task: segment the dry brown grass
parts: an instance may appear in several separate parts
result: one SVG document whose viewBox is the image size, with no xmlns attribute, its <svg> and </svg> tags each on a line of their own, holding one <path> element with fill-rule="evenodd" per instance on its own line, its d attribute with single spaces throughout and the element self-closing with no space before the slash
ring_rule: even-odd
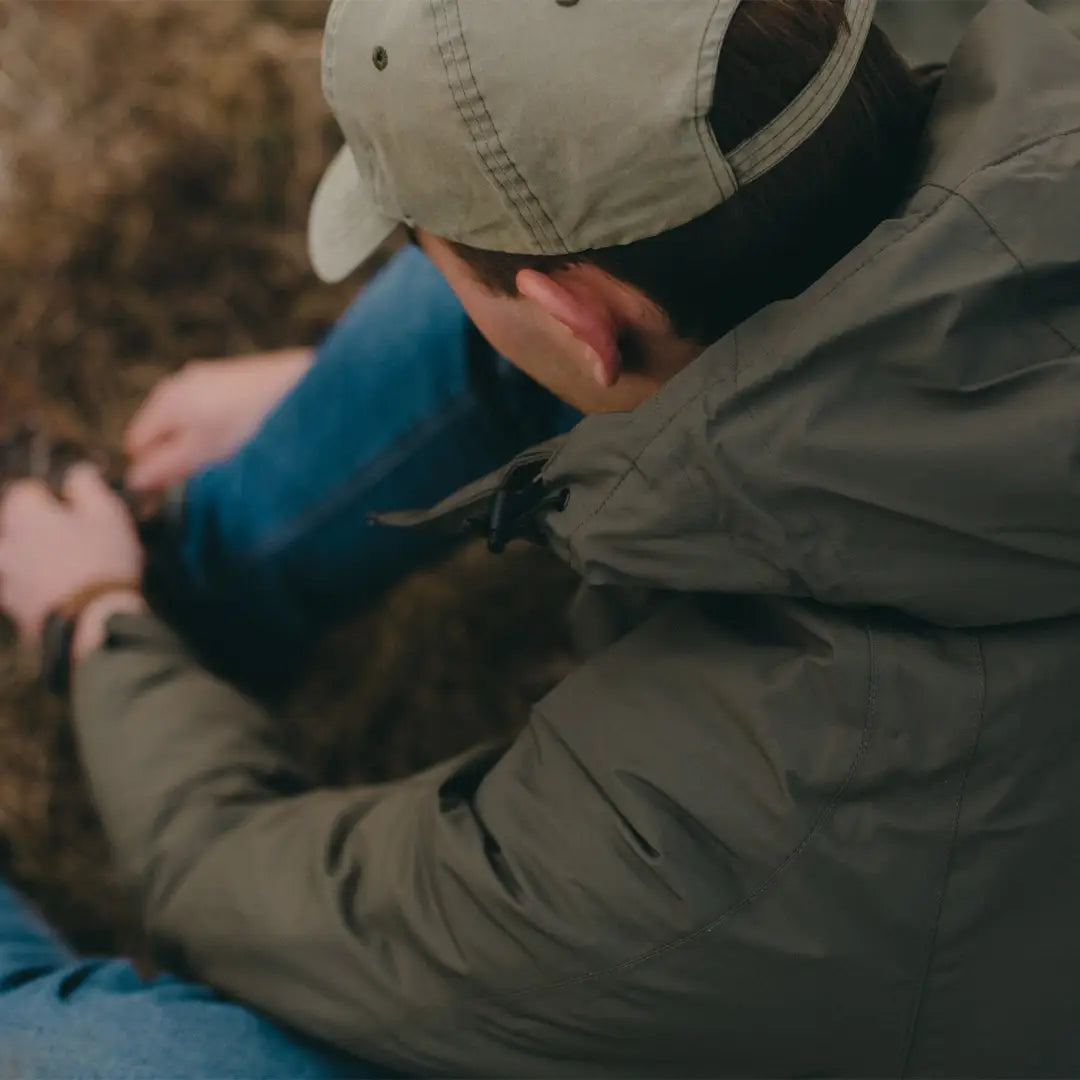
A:
<svg viewBox="0 0 1080 1080">
<path fill-rule="evenodd" d="M 66 410 L 91 444 L 111 451 L 132 408 L 157 377 L 190 359 L 314 341 L 345 305 L 356 283 L 332 290 L 317 284 L 308 270 L 303 238 L 307 201 L 338 140 L 318 89 L 318 48 L 324 1 L 54 0 L 0 0 L 0 401 L 20 379 L 34 387 L 54 425 Z M 560 612 L 570 584 L 566 571 L 539 554 L 521 550 L 495 561 L 471 547 L 439 569 L 418 574 L 395 589 L 379 607 L 334 635 L 284 713 L 297 750 L 328 783 L 403 775 L 485 737 L 510 731 L 568 663 Z M 8 643 L 0 658 L 0 867 L 23 885 L 81 946 L 123 950 L 137 937 L 130 904 L 110 872 L 103 839 L 81 780 L 65 711 L 43 697 L 21 670 Z"/>
</svg>

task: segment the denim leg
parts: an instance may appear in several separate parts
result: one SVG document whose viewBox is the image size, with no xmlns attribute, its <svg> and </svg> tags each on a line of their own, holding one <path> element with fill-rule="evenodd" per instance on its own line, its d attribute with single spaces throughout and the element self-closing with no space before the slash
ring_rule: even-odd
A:
<svg viewBox="0 0 1080 1080">
<path fill-rule="evenodd" d="M 208 988 L 167 975 L 144 981 L 127 961 L 116 959 L 80 959 L 46 928 L 11 888 L 0 881 L 0 1076 L 41 1080 L 147 1080 L 207 1080 L 212 1077 L 243 1077 L 247 1080 L 316 1080 L 390 1075 L 287 1031 L 245 1007 L 221 998 Z"/>
<path fill-rule="evenodd" d="M 7 992 L 13 987 L 67 963 L 75 955 L 65 942 L 11 889 L 0 880 L 0 994 Z"/>
<path fill-rule="evenodd" d="M 352 306 L 319 349 L 312 369 L 268 418 L 254 438 L 229 459 L 194 476 L 186 492 L 183 563 L 193 585 L 262 637 L 276 637 L 281 645 L 304 641 L 446 546 L 444 539 L 368 524 L 369 511 L 427 505 L 498 466 L 526 446 L 570 428 L 578 416 L 499 357 L 493 357 L 485 393 L 474 379 L 477 335 L 443 277 L 417 248 L 399 252 Z"/>
</svg>

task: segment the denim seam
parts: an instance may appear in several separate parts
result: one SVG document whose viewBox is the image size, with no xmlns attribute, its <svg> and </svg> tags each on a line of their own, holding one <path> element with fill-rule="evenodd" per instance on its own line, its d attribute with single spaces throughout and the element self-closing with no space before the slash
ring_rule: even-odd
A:
<svg viewBox="0 0 1080 1080">
<path fill-rule="evenodd" d="M 377 459 L 340 485 L 326 498 L 302 510 L 284 523 L 261 538 L 235 566 L 237 572 L 251 569 L 256 563 L 279 554 L 306 532 L 331 518 L 365 488 L 373 486 L 391 473 L 405 461 L 418 445 L 424 442 L 467 412 L 476 402 L 467 391 L 457 396 L 434 417 L 395 441 L 389 449 L 382 452 Z"/>
</svg>

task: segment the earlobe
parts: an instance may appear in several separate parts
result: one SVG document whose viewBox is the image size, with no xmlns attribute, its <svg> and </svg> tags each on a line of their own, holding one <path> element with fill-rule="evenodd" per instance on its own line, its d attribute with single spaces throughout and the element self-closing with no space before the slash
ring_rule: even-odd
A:
<svg viewBox="0 0 1080 1080">
<path fill-rule="evenodd" d="M 612 349 L 608 355 L 602 356 L 590 347 L 586 351 L 592 377 L 601 388 L 609 388 L 616 382 L 621 371 L 621 358 L 617 348 Z"/>
<path fill-rule="evenodd" d="M 537 305 L 552 319 L 569 331 L 580 346 L 580 360 L 586 376 L 604 388 L 612 386 L 619 377 L 621 366 L 616 319 L 601 294 L 588 286 L 557 280 L 552 276 L 535 270 L 520 270 L 515 279 L 519 295 Z"/>
</svg>

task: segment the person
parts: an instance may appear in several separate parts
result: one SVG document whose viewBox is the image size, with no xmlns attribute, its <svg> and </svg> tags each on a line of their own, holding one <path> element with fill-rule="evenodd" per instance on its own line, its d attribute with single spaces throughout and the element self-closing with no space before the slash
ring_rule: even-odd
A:
<svg viewBox="0 0 1080 1080">
<path fill-rule="evenodd" d="M 328 605 L 326 582 L 374 580 L 409 540 L 475 528 L 496 551 L 517 537 L 543 542 L 581 572 L 582 665 L 540 703 L 511 746 L 486 746 L 400 784 L 320 791 L 277 749 L 273 724 L 253 702 L 199 666 L 177 636 L 148 613 L 136 585 L 143 559 L 128 512 L 87 467 L 70 471 L 65 505 L 31 482 L 12 485 L 0 509 L 0 599 L 29 639 L 57 612 L 73 636 L 75 726 L 85 766 L 120 867 L 142 894 L 149 932 L 176 965 L 221 991 L 360 1059 L 409 1073 L 568 1075 L 1071 1074 L 1079 1064 L 1080 945 L 1072 931 L 1080 874 L 1067 852 L 1080 818 L 1072 669 L 1080 634 L 1080 560 L 1073 502 L 1077 481 L 1080 44 L 1018 0 L 997 0 L 977 17 L 944 72 L 922 83 L 870 24 L 872 3 L 660 4 L 434 2 L 340 3 L 329 14 L 324 53 L 325 88 L 348 140 L 312 207 L 312 256 L 323 277 L 342 278 L 401 227 L 418 245 L 378 279 L 356 312 L 366 325 L 348 362 L 309 365 L 249 443 L 187 484 L 180 526 L 185 558 L 203 571 L 193 588 L 258 603 L 308 634 Z M 544 398 L 541 441 L 425 512 L 401 513 L 361 530 L 372 502 L 459 480 L 441 456 L 413 459 L 473 403 L 461 376 L 471 325 L 504 357 L 585 417 L 575 425 Z M 208 372 L 194 372 L 133 432 L 139 465 L 197 424 L 181 417 Z M 434 268 L 449 288 L 381 323 L 378 306 Z"/>
<path fill-rule="evenodd" d="M 126 439 L 133 463 L 127 485 L 134 494 L 158 493 L 185 479 L 184 586 L 199 592 L 202 619 L 213 595 L 236 607 L 242 624 L 259 626 L 262 649 L 300 649 L 305 635 L 331 623 L 343 607 L 333 573 L 318 578 L 309 570 L 332 565 L 354 591 L 350 603 L 359 603 L 447 545 L 444 538 L 413 536 L 408 544 L 388 543 L 382 531 L 364 528 L 365 514 L 395 494 L 424 500 L 494 464 L 527 442 L 571 427 L 578 415 L 504 361 L 498 361 L 496 393 L 480 393 L 475 383 L 475 349 L 482 346 L 444 278 L 418 249 L 402 249 L 349 309 L 319 348 L 191 365 L 156 388 L 132 422 Z M 325 1046 L 174 974 L 145 980 L 128 960 L 78 956 L 11 888 L 0 881 L 0 1075 L 52 1080 L 105 1076 L 130 1080 L 200 1080 L 224 1076 L 295 1080 L 392 1075 Z M 366 423 L 355 424 L 355 407 L 325 423 L 327 409 L 345 400 L 372 406 Z M 306 564 L 309 602 L 299 615 L 286 602 Z M 238 571 L 241 559 L 266 568 L 249 579 Z M 414 393 L 406 400 L 394 394 L 403 378 Z M 260 551 L 244 548 L 248 538 L 264 543 Z M 92 491 L 96 476 L 83 472 L 82 481 Z M 420 467 L 430 459 L 441 463 L 438 470 Z M 79 471 L 69 478 L 78 491 Z M 223 533 L 223 544 L 206 540 Z"/>
</svg>

